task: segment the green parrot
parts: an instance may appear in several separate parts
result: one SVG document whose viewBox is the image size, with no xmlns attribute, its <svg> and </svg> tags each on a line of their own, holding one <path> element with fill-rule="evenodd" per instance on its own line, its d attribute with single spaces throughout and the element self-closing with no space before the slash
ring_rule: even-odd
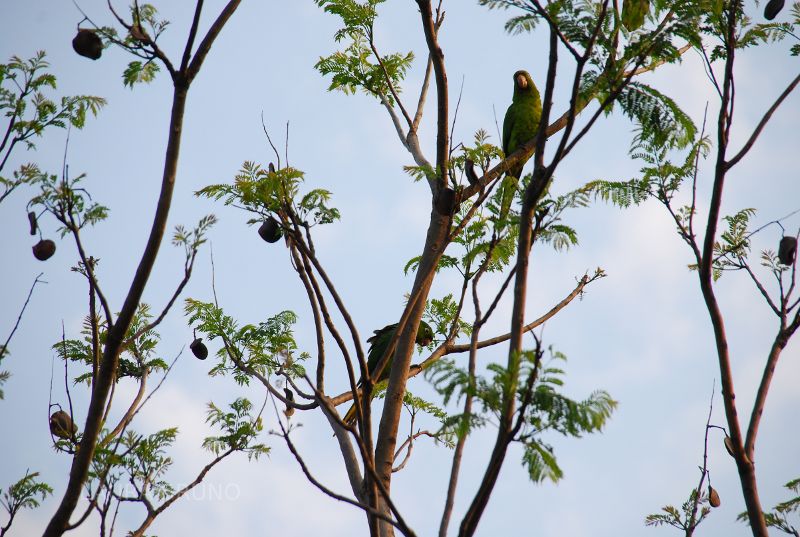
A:
<svg viewBox="0 0 800 537">
<path fill-rule="evenodd" d="M 503 127 L 502 148 L 506 157 L 513 153 L 522 145 L 534 138 L 538 130 L 542 111 L 542 106 L 539 92 L 530 75 L 527 71 L 521 70 L 514 73 L 514 90 L 512 103 L 508 108 L 504 118 Z M 527 161 L 523 161 L 508 171 L 500 186 L 501 192 L 501 204 L 499 216 L 499 220 L 504 220 L 507 216 L 524 166 Z"/>
<path fill-rule="evenodd" d="M 367 365 L 369 371 L 372 376 L 378 363 L 385 352 L 399 324 L 395 323 L 386 326 L 376 331 L 367 341 L 370 345 L 368 352 Z M 415 342 L 420 346 L 427 346 L 433 341 L 434 333 L 431 327 L 424 320 L 420 322 Z M 376 382 L 376 387 L 388 380 L 392 365 L 393 355 L 388 361 L 382 372 L 380 377 Z M 355 421 L 356 415 L 355 405 L 352 405 L 345 415 L 343 421 L 347 424 L 351 424 Z M 362 386 L 364 379 L 360 379 L 358 383 L 358 387 Z"/>
</svg>

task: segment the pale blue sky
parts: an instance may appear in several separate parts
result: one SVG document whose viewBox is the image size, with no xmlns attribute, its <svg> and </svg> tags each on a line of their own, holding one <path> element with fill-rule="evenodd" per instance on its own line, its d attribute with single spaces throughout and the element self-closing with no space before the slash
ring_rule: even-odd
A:
<svg viewBox="0 0 800 537">
<path fill-rule="evenodd" d="M 413 163 L 398 141 L 386 112 L 367 96 L 325 92 L 328 84 L 312 67 L 318 58 L 336 48 L 331 38 L 339 23 L 308 0 L 245 2 L 222 33 L 190 92 L 179 171 L 170 226 L 192 223 L 211 211 L 221 219 L 211 233 L 220 303 L 242 322 L 256 322 L 287 308 L 298 313 L 297 337 L 302 349 L 314 350 L 309 308 L 281 243 L 267 246 L 245 222 L 246 214 L 192 196 L 203 185 L 231 180 L 245 159 L 267 164 L 273 157 L 261 130 L 260 113 L 281 147 L 286 122 L 290 121 L 289 164 L 305 171 L 308 186 L 331 189 L 343 220 L 320 229 L 315 239 L 319 254 L 365 337 L 374 329 L 396 320 L 412 280 L 401 272 L 407 260 L 420 253 L 429 211 L 427 185 L 412 182 L 401 167 Z M 566 476 L 560 484 L 532 485 L 519 464 L 520 450 L 512 448 L 479 531 L 479 535 L 670 535 L 677 530 L 644 528 L 643 517 L 666 504 L 680 504 L 696 484 L 711 386 L 719 383 L 711 332 L 694 274 L 685 267 L 691 260 L 662 207 L 652 203 L 624 212 L 599 204 L 565 216 L 579 232 L 580 246 L 564 253 L 537 246 L 532 262 L 528 318 L 537 316 L 570 291 L 581 274 L 601 265 L 609 274 L 546 326 L 545 341 L 568 355 L 566 392 L 578 398 L 602 387 L 621 403 L 604 432 L 579 440 L 549 436 Z M 81 131 L 72 131 L 68 157 L 72 174 L 87 172 L 86 185 L 96 200 L 112 208 L 108 222 L 84 234 L 91 253 L 102 260 L 98 271 L 113 308 L 118 310 L 148 233 L 161 173 L 171 88 L 166 76 L 131 91 L 120 81 L 127 57 L 111 48 L 96 63 L 74 54 L 70 43 L 81 16 L 71 2 L 5 0 L 0 6 L 0 60 L 45 49 L 59 83 L 58 94 L 93 94 L 108 98 L 109 105 Z M 0 410 L 0 487 L 16 481 L 27 468 L 40 471 L 60 499 L 70 464 L 66 456 L 52 451 L 46 421 L 53 343 L 61 337 L 62 321 L 69 337 L 76 337 L 86 310 L 86 287 L 70 269 L 78 257 L 68 239 L 59 240 L 56 256 L 44 264 L 32 258 L 24 208 L 32 190 L 20 189 L 0 206 L 4 262 L 0 268 L 0 337 L 10 331 L 35 275 L 42 271 L 48 284 L 38 287 L 2 367 L 12 372 Z M 273 453 L 257 463 L 233 456 L 210 473 L 207 492 L 181 499 L 150 528 L 155 534 L 327 536 L 368 535 L 361 512 L 329 499 L 308 484 L 279 436 L 263 436 Z M 547 62 L 541 33 L 511 37 L 502 32 L 507 13 L 486 10 L 470 0 L 449 0 L 441 36 L 454 105 L 462 79 L 465 87 L 453 139 L 468 142 L 478 127 L 496 133 L 494 114 L 501 117 L 511 98 L 511 73 L 523 67 L 542 82 Z M 206 402 L 226 403 L 243 393 L 260 402 L 261 390 L 237 388 L 230 379 L 208 378 L 209 362 L 198 362 L 186 350 L 163 388 L 136 421 L 139 432 L 179 425 L 171 478 L 178 484 L 189 482 L 210 457 L 198 447 L 209 431 L 204 422 Z M 757 207 L 756 225 L 800 208 L 797 166 L 799 95 L 791 96 L 749 156 L 730 176 L 724 208 Z M 781 484 L 800 475 L 800 437 L 796 425 L 800 348 L 793 340 L 779 365 L 760 433 L 756 461 L 765 508 L 787 498 Z M 776 322 L 744 274 L 727 274 L 718 285 L 731 342 L 740 414 L 747 416 Z M 554 190 L 562 193 L 593 179 L 629 179 L 639 167 L 627 158 L 632 126 L 616 113 L 600 122 L 557 172 Z M 436 533 L 452 452 L 421 440 L 393 487 L 404 516 L 420 536 Z M 772 100 L 799 68 L 783 43 L 768 50 L 740 54 L 733 146 L 741 144 Z M 341 493 L 350 490 L 326 421 L 316 414 L 297 413 L 295 440 L 317 478 Z M 709 537 L 749 534 L 734 517 L 744 509 L 733 460 L 724 451 L 720 435 L 712 436 L 709 467 L 723 503 L 700 528 Z M 696 56 L 689 54 L 681 67 L 664 69 L 648 79 L 672 95 L 700 124 L 706 101 L 715 99 Z M 383 8 L 377 31 L 381 51 L 413 50 L 422 59 L 425 51 L 414 2 L 394 2 Z M 493 431 L 483 431 L 468 441 L 452 529 L 472 497 L 493 440 Z M 158 310 L 182 275 L 182 252 L 164 243 L 144 299 Z M 54 130 L 38 141 L 38 152 L 17 152 L 5 171 L 31 160 L 54 172 L 61 168 L 66 132 Z M 160 327 L 162 356 L 172 359 L 192 338 L 185 319 L 177 307 Z M 162 14 L 173 22 L 164 39 L 165 49 L 175 58 L 190 20 L 189 3 L 165 3 Z M 204 247 L 184 297 L 211 298 L 209 250 Z M 15 521 L 15 535 L 36 535 L 57 506 L 52 499 Z M 430 97 L 422 139 L 424 153 L 433 156 L 434 97 Z M 756 236 L 753 249 L 776 248 L 781 231 L 774 226 Z M 102 24 L 111 22 L 103 1 L 84 1 L 80 6 Z M 425 65 L 415 61 L 405 92 L 414 102 Z M 456 276 L 442 274 L 431 296 L 455 290 Z M 122 513 L 119 532 L 138 526 L 140 511 Z M 63 371 L 57 363 L 53 400 L 64 402 Z M 72 390 L 78 416 L 86 411 L 86 399 L 79 388 Z M 500 362 L 506 349 L 498 345 L 480 359 Z M 707 194 L 711 164 L 702 165 L 700 191 Z M 431 393 L 421 376 L 409 384 L 414 393 Z M 134 388 L 122 382 L 116 393 L 120 406 Z M 488 335 L 506 330 L 502 314 L 486 330 Z M 726 424 L 717 396 L 712 422 Z M 213 1 L 206 6 L 206 23 L 223 2 Z M 328 381 L 333 390 L 346 387 L 343 375 Z M 55 238 L 55 222 L 44 220 L 45 235 Z M 96 535 L 91 521 L 73 534 Z M 793 231 L 800 225 L 797 215 L 785 223 Z M 228 492 L 226 498 L 209 498 L 214 489 Z M 555 109 L 562 110 L 567 98 L 560 92 Z M 498 313 L 511 311 L 506 300 Z"/>
</svg>

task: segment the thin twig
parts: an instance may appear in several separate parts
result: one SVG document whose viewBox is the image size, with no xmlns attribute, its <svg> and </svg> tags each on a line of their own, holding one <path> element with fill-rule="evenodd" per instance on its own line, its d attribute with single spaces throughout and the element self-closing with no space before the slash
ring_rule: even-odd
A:
<svg viewBox="0 0 800 537">
<path fill-rule="evenodd" d="M 44 273 L 42 272 L 37 275 L 32 285 L 31 286 L 26 299 L 20 311 L 15 324 L 5 342 L 0 349 L 0 360 L 1 362 L 7 352 L 9 343 L 20 325 L 21 320 L 31 298 L 35 288 L 38 283 L 49 283 L 40 279 Z"/>
</svg>

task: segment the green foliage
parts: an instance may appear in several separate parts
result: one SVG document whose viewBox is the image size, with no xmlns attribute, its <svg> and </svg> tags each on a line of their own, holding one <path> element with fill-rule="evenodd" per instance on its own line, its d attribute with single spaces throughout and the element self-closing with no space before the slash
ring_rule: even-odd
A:
<svg viewBox="0 0 800 537">
<path fill-rule="evenodd" d="M 403 167 L 403 170 L 410 175 L 415 182 L 426 180 L 435 181 L 438 176 L 437 171 L 438 170 L 429 165 L 415 166 L 408 165 Z"/>
<path fill-rule="evenodd" d="M 626 73 L 644 66 L 679 62 L 681 55 L 680 47 L 687 41 L 696 47 L 702 44 L 699 22 L 701 16 L 708 11 L 708 0 L 699 0 L 688 2 L 652 2 L 633 0 L 635 14 L 627 0 L 613 5 L 628 11 L 621 14 L 609 9 L 601 20 L 603 2 L 586 0 L 560 0 L 548 3 L 544 8 L 549 19 L 557 24 L 562 36 L 577 53 L 583 53 L 590 45 L 592 49 L 580 82 L 577 105 L 580 110 L 594 98 L 602 105 L 606 113 L 611 113 L 616 100 L 625 114 L 641 125 L 637 138 L 658 143 L 668 143 L 681 147 L 689 143 L 695 136 L 696 128 L 688 116 L 668 97 L 642 82 L 632 83 Z M 506 25 L 506 30 L 513 34 L 532 31 L 540 21 L 544 20 L 543 14 L 534 3 L 523 0 L 480 0 L 480 4 L 492 9 L 512 9 L 522 13 L 511 18 Z M 646 26 L 629 34 L 620 23 L 627 16 L 632 27 Z M 654 25 L 648 26 L 644 20 L 652 20 Z M 594 37 L 599 20 L 599 33 Z"/>
<path fill-rule="evenodd" d="M 457 414 L 447 419 L 444 426 L 459 436 L 467 434 L 474 428 L 483 426 L 490 422 L 492 416 L 499 417 L 505 396 L 516 386 L 517 412 L 514 421 L 519 424 L 514 440 L 524 446 L 523 461 L 533 482 L 540 482 L 546 479 L 557 481 L 563 476 L 551 446 L 541 439 L 542 433 L 553 431 L 566 436 L 580 437 L 585 433 L 601 431 L 617 404 L 606 392 L 597 390 L 584 400 L 576 401 L 560 393 L 563 383 L 564 372 L 560 368 L 552 366 L 552 362 L 565 360 L 563 354 L 551 350 L 551 358 L 547 367 L 542 365 L 540 355 L 534 351 L 523 351 L 519 356 L 518 378 L 513 378 L 510 370 L 498 364 L 488 364 L 486 376 L 479 375 L 471 379 L 467 370 L 457 367 L 452 360 L 439 360 L 426 371 L 426 377 L 443 397 L 446 405 L 452 400 L 457 403 L 467 395 L 473 396 L 481 403 L 482 411 L 469 415 Z"/>
<path fill-rule="evenodd" d="M 179 432 L 176 427 L 164 429 L 148 435 L 143 435 L 131 430 L 124 431 L 116 440 L 109 437 L 107 429 L 101 432 L 101 437 L 106 437 L 109 441 L 98 444 L 94 454 L 86 486 L 88 498 L 98 497 L 105 489 L 108 497 L 114 497 L 126 502 L 140 502 L 152 507 L 153 498 L 162 501 L 172 501 L 201 482 L 209 470 L 227 456 L 235 452 L 243 452 L 252 458 L 268 452 L 267 446 L 253 442 L 262 429 L 260 416 L 251 416 L 252 407 L 247 399 L 238 399 L 230 405 L 232 412 L 225 413 L 210 403 L 207 421 L 220 429 L 221 435 L 208 437 L 202 442 L 204 447 L 217 456 L 205 466 L 194 481 L 179 491 L 165 476 L 174 462 L 168 454 Z"/>
<path fill-rule="evenodd" d="M 169 497 L 175 492 L 174 486 L 163 478 L 174 460 L 166 454 L 167 450 L 174 442 L 179 430 L 174 426 L 146 436 L 130 431 L 122 437 L 121 445 L 124 450 L 120 464 L 124 469 L 130 481 L 139 485 L 142 494 L 150 493 L 161 501 Z"/>
<path fill-rule="evenodd" d="M 160 70 L 159 65 L 151 60 L 146 62 L 136 61 L 130 62 L 124 71 L 122 76 L 124 85 L 133 88 L 134 85 L 138 83 L 149 83 L 153 81 Z"/>
<path fill-rule="evenodd" d="M 710 512 L 708 494 L 702 491 L 698 499 L 697 490 L 693 489 L 690 494 L 689 498 L 682 504 L 680 510 L 671 505 L 664 506 L 661 513 L 650 514 L 645 517 L 645 525 L 655 527 L 667 525 L 686 531 L 694 530 L 707 516 Z M 697 504 L 698 509 L 694 516 L 692 514 L 695 509 L 695 504 Z"/>
<path fill-rule="evenodd" d="M 368 0 L 364 3 L 353 0 L 314 0 L 325 11 L 341 18 L 343 26 L 334 36 L 336 42 L 349 41 L 345 49 L 319 59 L 314 67 L 324 76 L 331 76 L 329 91 L 340 90 L 347 94 L 354 94 L 360 87 L 365 93 L 375 96 L 393 106 L 395 103 L 392 88 L 398 95 L 401 91 L 401 84 L 414 58 L 413 53 L 396 53 L 380 56 L 374 46 L 374 24 L 377 17 L 377 6 L 386 0 Z"/>
<path fill-rule="evenodd" d="M 38 51 L 34 57 L 24 60 L 16 56 L 11 57 L 8 63 L 0 64 L 0 112 L 7 120 L 0 131 L 5 133 L 0 141 L 0 202 L 19 186 L 34 183 L 42 179 L 42 174 L 34 164 L 25 164 L 15 171 L 12 178 L 4 177 L 2 171 L 11 153 L 17 144 L 23 142 L 29 150 L 35 148 L 33 138 L 42 136 L 44 131 L 52 127 L 64 128 L 70 125 L 80 129 L 85 125 L 87 110 L 95 116 L 106 103 L 105 99 L 92 96 L 63 96 L 58 103 L 47 95 L 47 91 L 56 89 L 56 77 L 47 71 L 49 64 L 45 59 L 45 51 Z"/>
<path fill-rule="evenodd" d="M 748 227 L 750 220 L 756 213 L 756 208 L 745 208 L 732 215 L 723 216 L 723 220 L 728 226 L 720 234 L 720 241 L 715 243 L 714 254 L 715 259 L 714 268 L 720 270 L 731 268 L 737 269 L 741 267 L 739 260 L 747 257 L 750 250 Z"/>
<path fill-rule="evenodd" d="M 734 40 L 735 49 L 743 49 L 758 46 L 762 44 L 777 42 L 788 36 L 794 37 L 796 27 L 800 22 L 800 12 L 793 10 L 793 22 L 778 22 L 756 23 L 743 12 L 744 5 L 740 2 L 732 2 L 726 6 L 726 10 L 736 9 L 737 23 Z M 726 43 L 727 27 L 727 13 L 709 11 L 704 18 L 704 24 L 703 28 L 707 34 L 714 38 L 715 43 L 711 50 L 709 57 L 712 62 L 726 59 L 727 55 Z M 760 13 L 757 18 L 761 18 Z M 795 55 L 794 48 L 792 52 Z"/>
<path fill-rule="evenodd" d="M 457 181 L 455 175 L 452 176 L 453 182 L 460 182 L 463 184 L 463 176 L 466 160 L 470 160 L 477 166 L 481 168 L 484 175 L 488 170 L 492 160 L 498 159 L 502 159 L 504 156 L 500 147 L 489 142 L 490 136 L 485 129 L 480 129 L 474 133 L 472 146 L 462 145 L 463 152 L 455 155 L 451 158 L 451 173 L 462 172 Z"/>
<path fill-rule="evenodd" d="M 654 198 L 666 205 L 670 205 L 674 197 L 687 180 L 692 180 L 695 175 L 698 158 L 707 156 L 709 149 L 709 140 L 704 137 L 694 142 L 691 148 L 686 154 L 682 163 L 675 164 L 668 159 L 669 147 L 655 145 L 646 141 L 636 144 L 632 149 L 632 157 L 644 161 L 646 165 L 640 169 L 641 178 L 627 181 L 613 181 L 599 180 L 588 183 L 579 190 L 622 208 L 628 208 L 632 205 L 638 205 L 650 198 Z"/>
<path fill-rule="evenodd" d="M 69 124 L 79 129 L 84 126 L 87 110 L 95 116 L 106 103 L 104 98 L 89 96 L 65 96 L 57 103 L 46 96 L 45 92 L 47 88 L 56 89 L 56 76 L 45 71 L 49 68 L 44 51 L 38 51 L 34 57 L 25 60 L 13 55 L 7 64 L 0 64 L 0 109 L 5 117 L 10 118 L 4 132 L 8 129 L 12 145 L 18 142 L 25 142 L 30 149 L 35 145 L 29 140 L 35 136 L 41 136 L 45 129 L 52 126 L 64 128 Z M 0 150 L 4 148 L 9 139 L 4 139 L 0 146 Z"/>
<path fill-rule="evenodd" d="M 444 268 L 458 267 L 459 260 L 449 255 L 442 255 L 439 260 L 435 269 L 436 274 L 437 273 Z M 423 256 L 415 256 L 407 262 L 404 268 L 404 274 L 408 275 L 410 271 L 416 271 Z"/>
<path fill-rule="evenodd" d="M 153 319 L 149 305 L 142 302 L 137 309 L 122 345 L 116 379 L 129 378 L 140 379 L 143 375 L 167 370 L 167 363 L 156 355 L 156 347 L 161 337 L 153 328 L 145 329 Z M 60 359 L 86 365 L 88 370 L 78 375 L 73 381 L 77 384 L 83 382 L 90 385 L 94 376 L 95 358 L 92 341 L 92 319 L 88 317 L 83 322 L 82 339 L 65 339 L 52 345 L 52 347 Z M 98 343 L 102 346 L 108 335 L 106 323 L 96 318 L 98 333 Z M 97 354 L 102 351 L 97 349 Z"/>
<path fill-rule="evenodd" d="M 0 370 L 0 386 L 2 386 L 10 377 L 11 376 L 9 371 L 4 370 Z M 0 389 L 0 400 L 4 399 L 4 393 L 2 389 Z M 7 356 L 7 351 L 6 354 Z"/>
<path fill-rule="evenodd" d="M 268 453 L 269 449 L 266 445 L 253 443 L 255 439 L 263 428 L 260 412 L 255 418 L 252 414 L 252 404 L 246 398 L 237 398 L 230 406 L 231 412 L 224 412 L 212 403 L 208 403 L 208 415 L 206 421 L 220 428 L 223 434 L 206 438 L 203 443 L 203 447 L 217 455 L 227 450 L 245 452 L 249 460 Z"/>
<path fill-rule="evenodd" d="M 796 536 L 799 532 L 800 528 L 792 525 L 788 518 L 789 514 L 800 512 L 800 495 L 791 499 L 777 504 L 772 511 L 764 513 L 765 520 L 768 527 L 772 527 L 790 535 Z M 800 494 L 800 478 L 786 483 L 784 487 L 796 494 Z M 748 513 L 744 512 L 737 516 L 738 521 L 749 522 Z"/>
<path fill-rule="evenodd" d="M 305 369 L 299 362 L 306 360 L 310 356 L 304 352 L 296 355 L 297 346 L 293 334 L 292 327 L 297 321 L 296 315 L 290 311 L 281 312 L 256 325 L 249 324 L 239 327 L 237 322 L 216 305 L 188 298 L 185 302 L 185 311 L 190 324 L 196 325 L 197 330 L 205 334 L 209 340 L 221 339 L 223 344 L 217 353 L 220 362 L 211 369 L 210 375 L 223 375 L 231 373 L 239 385 L 249 384 L 251 374 L 268 375 L 279 371 L 293 377 L 304 376 Z"/>
<path fill-rule="evenodd" d="M 33 509 L 40 506 L 40 502 L 53 493 L 53 489 L 47 484 L 37 480 L 39 473 L 26 470 L 25 475 L 18 481 L 7 488 L 3 493 L 0 503 L 9 515 L 9 519 L 6 524 L 0 527 L 0 533 L 4 533 L 9 529 L 16 514 L 22 509 Z"/>
<path fill-rule="evenodd" d="M 632 147 L 638 147 L 644 143 L 649 143 L 656 147 L 685 148 L 697 137 L 697 128 L 691 119 L 671 98 L 655 89 L 639 82 L 631 82 L 622 91 L 619 97 L 618 102 L 624 114 L 636 123 L 636 134 L 632 143 Z"/>
<path fill-rule="evenodd" d="M 300 185 L 304 179 L 304 173 L 294 168 L 288 167 L 272 171 L 263 169 L 260 165 L 249 161 L 244 163 L 233 184 L 218 184 L 210 185 L 198 191 L 195 195 L 217 200 L 224 200 L 225 205 L 231 205 L 260 216 L 247 222 L 250 224 L 259 222 L 274 213 L 279 220 L 289 212 L 297 215 L 301 224 L 310 226 L 331 223 L 340 218 L 339 210 L 329 206 L 332 192 L 322 189 L 315 189 L 301 195 Z"/>
<path fill-rule="evenodd" d="M 441 427 L 436 431 L 428 434 L 436 442 L 441 443 L 450 448 L 454 447 L 454 437 L 451 430 L 444 426 L 448 419 L 447 413 L 438 406 L 419 397 L 413 395 L 410 391 L 406 391 L 403 397 L 403 407 L 415 420 L 418 415 L 423 414 L 430 416 L 440 423 Z M 374 399 L 383 399 L 385 396 L 387 385 L 385 382 L 377 384 L 373 395 Z"/>
<path fill-rule="evenodd" d="M 158 18 L 158 10 L 151 4 L 141 4 L 135 3 L 130 6 L 130 23 L 131 29 L 124 36 L 120 36 L 116 28 L 110 27 L 96 28 L 97 35 L 106 41 L 105 47 L 110 43 L 117 44 L 133 55 L 142 59 L 129 62 L 122 75 L 123 84 L 132 88 L 135 84 L 152 82 L 160 71 L 160 67 L 155 61 L 158 57 L 156 50 L 156 43 L 171 22 L 167 20 Z"/>
<path fill-rule="evenodd" d="M 463 334 L 469 336 L 472 331 L 472 325 L 457 317 L 459 310 L 459 305 L 455 300 L 451 292 L 440 299 L 433 298 L 427 303 L 423 318 L 432 326 L 434 333 L 447 336 L 453 323 L 456 322 L 454 337 L 456 338 Z"/>
<path fill-rule="evenodd" d="M 157 18 L 158 13 L 157 9 L 151 4 L 141 4 L 135 3 L 130 6 L 131 18 L 133 22 L 133 26 L 136 27 L 155 43 L 170 23 L 166 20 Z M 137 36 L 129 34 L 128 38 L 126 42 L 131 43 L 141 40 Z"/>
<path fill-rule="evenodd" d="M 206 240 L 205 235 L 212 226 L 217 223 L 217 218 L 213 215 L 208 215 L 200 219 L 200 220 L 195 228 L 190 231 L 186 229 L 183 225 L 177 225 L 172 240 L 173 246 L 183 246 L 185 250 L 187 258 L 191 257 Z"/>
<path fill-rule="evenodd" d="M 92 200 L 90 194 L 81 186 L 81 182 L 86 175 L 82 174 L 74 178 L 66 177 L 60 181 L 56 175 L 43 173 L 36 168 L 33 172 L 39 176 L 31 181 L 39 186 L 40 192 L 28 202 L 28 206 L 34 208 L 40 208 L 52 214 L 61 224 L 59 228 L 60 235 L 63 237 L 69 233 L 75 233 L 87 226 L 92 226 L 108 217 L 108 208 Z"/>
</svg>

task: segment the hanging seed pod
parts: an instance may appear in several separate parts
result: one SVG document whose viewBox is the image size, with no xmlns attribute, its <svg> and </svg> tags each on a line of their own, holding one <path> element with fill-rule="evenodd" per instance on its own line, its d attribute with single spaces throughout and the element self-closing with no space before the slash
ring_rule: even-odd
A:
<svg viewBox="0 0 800 537">
<path fill-rule="evenodd" d="M 770 0 L 765 7 L 764 12 L 764 17 L 769 20 L 773 20 L 780 12 L 783 9 L 785 2 L 784 0 Z"/>
<path fill-rule="evenodd" d="M 35 235 L 38 229 L 37 220 L 37 218 L 35 212 L 28 212 L 28 218 L 30 226 L 30 235 Z"/>
<path fill-rule="evenodd" d="M 77 427 L 73 422 L 69 414 L 62 410 L 59 410 L 52 414 L 49 419 L 49 427 L 52 434 L 57 437 L 64 439 L 71 439 L 77 432 Z"/>
<path fill-rule="evenodd" d="M 450 188 L 445 188 L 440 191 L 435 202 L 435 207 L 438 213 L 444 216 L 448 216 L 452 215 L 455 209 L 456 194 L 454 190 Z"/>
<path fill-rule="evenodd" d="M 716 508 L 721 505 L 721 501 L 719 495 L 715 489 L 709 485 L 708 494 L 709 503 L 712 507 Z"/>
<path fill-rule="evenodd" d="M 73 48 L 79 55 L 95 60 L 99 59 L 102 54 L 103 45 L 101 40 L 94 30 L 86 29 L 79 29 L 77 34 L 72 42 Z"/>
<path fill-rule="evenodd" d="M 723 442 L 725 447 L 727 451 L 730 455 L 731 457 L 735 457 L 735 452 L 733 443 L 732 439 L 728 436 L 726 435 Z"/>
<path fill-rule="evenodd" d="M 287 418 L 291 417 L 295 413 L 295 408 L 289 404 L 287 404 L 284 413 Z M 293 402 L 294 400 L 294 395 L 291 389 L 287 388 L 284 388 L 285 395 L 288 401 Z"/>
<path fill-rule="evenodd" d="M 208 350 L 204 343 L 202 342 L 202 338 L 196 338 L 190 345 L 190 349 L 194 355 L 196 357 L 201 360 L 205 360 L 208 355 Z"/>
<path fill-rule="evenodd" d="M 478 178 L 474 168 L 474 162 L 470 159 L 465 159 L 465 170 L 466 176 L 470 184 L 474 184 L 478 182 Z"/>
<path fill-rule="evenodd" d="M 797 250 L 797 237 L 783 236 L 779 244 L 778 255 L 779 263 L 788 266 L 792 265 L 795 261 Z"/>
<path fill-rule="evenodd" d="M 271 161 L 268 166 L 268 169 L 269 173 L 275 173 L 276 170 L 274 165 Z"/>
<path fill-rule="evenodd" d="M 51 239 L 45 239 L 40 241 L 32 247 L 33 254 L 35 258 L 41 261 L 44 261 L 50 258 L 55 253 L 56 249 L 56 245 Z"/>
<path fill-rule="evenodd" d="M 258 229 L 258 233 L 265 242 L 272 243 L 276 242 L 282 237 L 282 232 L 279 223 L 275 218 L 270 216 L 262 224 Z"/>
</svg>

